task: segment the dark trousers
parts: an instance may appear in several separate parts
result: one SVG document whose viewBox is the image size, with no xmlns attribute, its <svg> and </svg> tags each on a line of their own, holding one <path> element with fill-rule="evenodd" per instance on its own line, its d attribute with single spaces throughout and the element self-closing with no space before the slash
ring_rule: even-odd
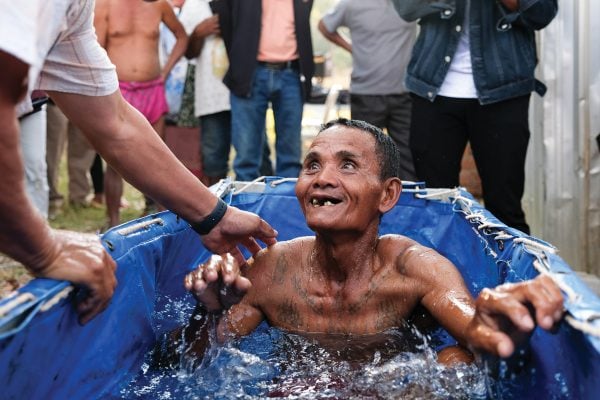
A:
<svg viewBox="0 0 600 400">
<path fill-rule="evenodd" d="M 418 178 L 424 180 L 429 187 L 454 187 L 459 185 L 459 175 L 462 155 L 469 140 L 481 180 L 485 207 L 500 220 L 507 225 L 529 234 L 529 230 L 521 204 L 524 188 L 524 168 L 527 149 L 530 135 L 528 121 L 529 95 L 519 97 L 488 105 L 480 105 L 477 99 L 458 99 L 439 96 L 432 102 L 413 94 L 413 106 L 410 144 Z"/>
<path fill-rule="evenodd" d="M 397 145 L 400 153 L 401 179 L 415 181 L 417 177 L 415 173 L 412 156 L 409 143 L 410 131 L 412 102 L 411 97 L 407 92 L 403 94 L 385 95 L 373 95 L 351 94 L 351 118 L 365 121 L 382 129 L 386 129 L 388 133 Z"/>
</svg>

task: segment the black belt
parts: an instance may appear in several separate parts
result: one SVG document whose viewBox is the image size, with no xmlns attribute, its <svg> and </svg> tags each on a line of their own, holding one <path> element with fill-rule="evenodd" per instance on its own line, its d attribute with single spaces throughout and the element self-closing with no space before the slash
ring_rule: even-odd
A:
<svg viewBox="0 0 600 400">
<path fill-rule="evenodd" d="M 259 65 L 269 69 L 278 70 L 289 69 L 287 68 L 299 70 L 299 64 L 297 59 L 288 61 L 280 62 L 274 62 L 258 61 Z"/>
</svg>

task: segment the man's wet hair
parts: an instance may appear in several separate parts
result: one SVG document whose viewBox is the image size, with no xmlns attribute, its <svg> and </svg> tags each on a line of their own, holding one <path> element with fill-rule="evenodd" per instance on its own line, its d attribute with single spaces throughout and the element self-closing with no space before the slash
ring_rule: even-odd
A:
<svg viewBox="0 0 600 400">
<path fill-rule="evenodd" d="M 393 139 L 379 128 L 371 124 L 361 120 L 354 120 L 343 118 L 339 118 L 328 122 L 321 126 L 320 133 L 334 126 L 344 126 L 360 130 L 373 136 L 375 140 L 375 152 L 379 162 L 380 172 L 380 179 L 383 181 L 389 178 L 394 177 L 400 178 L 400 156 L 398 148 Z"/>
</svg>

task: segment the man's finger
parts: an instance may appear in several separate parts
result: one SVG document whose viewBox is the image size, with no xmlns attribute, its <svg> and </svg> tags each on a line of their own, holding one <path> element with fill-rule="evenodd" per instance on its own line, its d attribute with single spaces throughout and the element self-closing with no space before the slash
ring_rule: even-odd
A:
<svg viewBox="0 0 600 400">
<path fill-rule="evenodd" d="M 534 322 L 531 316 L 528 308 L 515 297 L 503 295 L 502 293 L 493 293 L 487 296 L 479 298 L 476 302 L 477 311 L 483 316 L 488 316 L 492 318 L 496 318 L 500 315 L 508 319 L 519 331 L 527 332 L 531 331 L 535 326 Z"/>
<path fill-rule="evenodd" d="M 251 253 L 251 254 L 256 255 L 262 248 L 258 243 L 253 237 L 250 237 L 249 239 L 242 241 L 243 246 L 247 248 Z"/>
<path fill-rule="evenodd" d="M 265 220 L 261 218 L 259 224 L 257 231 L 257 235 L 252 235 L 257 238 L 263 242 L 268 246 L 275 244 L 277 242 L 276 237 L 278 236 L 278 232 L 268 224 Z"/>
<path fill-rule="evenodd" d="M 229 254 L 235 259 L 237 263 L 240 267 L 246 264 L 246 259 L 240 250 L 236 246 L 229 251 Z"/>
</svg>

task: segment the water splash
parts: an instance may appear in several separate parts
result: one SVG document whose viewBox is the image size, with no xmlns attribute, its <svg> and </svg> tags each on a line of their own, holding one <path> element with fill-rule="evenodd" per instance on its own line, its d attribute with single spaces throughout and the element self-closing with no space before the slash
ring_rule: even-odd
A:
<svg viewBox="0 0 600 400">
<path fill-rule="evenodd" d="M 286 333 L 263 324 L 251 335 L 223 346 L 211 345 L 201 363 L 188 363 L 175 369 L 154 369 L 146 362 L 134 382 L 120 393 L 125 398 L 164 399 L 260 399 L 264 398 L 313 399 L 415 398 L 426 399 L 483 399 L 488 398 L 485 373 L 474 365 L 459 364 L 451 368 L 437 363 L 437 357 L 429 342 L 429 338 L 421 335 L 414 329 L 387 331 L 389 341 L 383 349 L 371 351 L 369 345 L 361 346 L 361 338 L 346 336 L 344 346 L 334 349 L 323 346 L 317 339 Z"/>
</svg>

